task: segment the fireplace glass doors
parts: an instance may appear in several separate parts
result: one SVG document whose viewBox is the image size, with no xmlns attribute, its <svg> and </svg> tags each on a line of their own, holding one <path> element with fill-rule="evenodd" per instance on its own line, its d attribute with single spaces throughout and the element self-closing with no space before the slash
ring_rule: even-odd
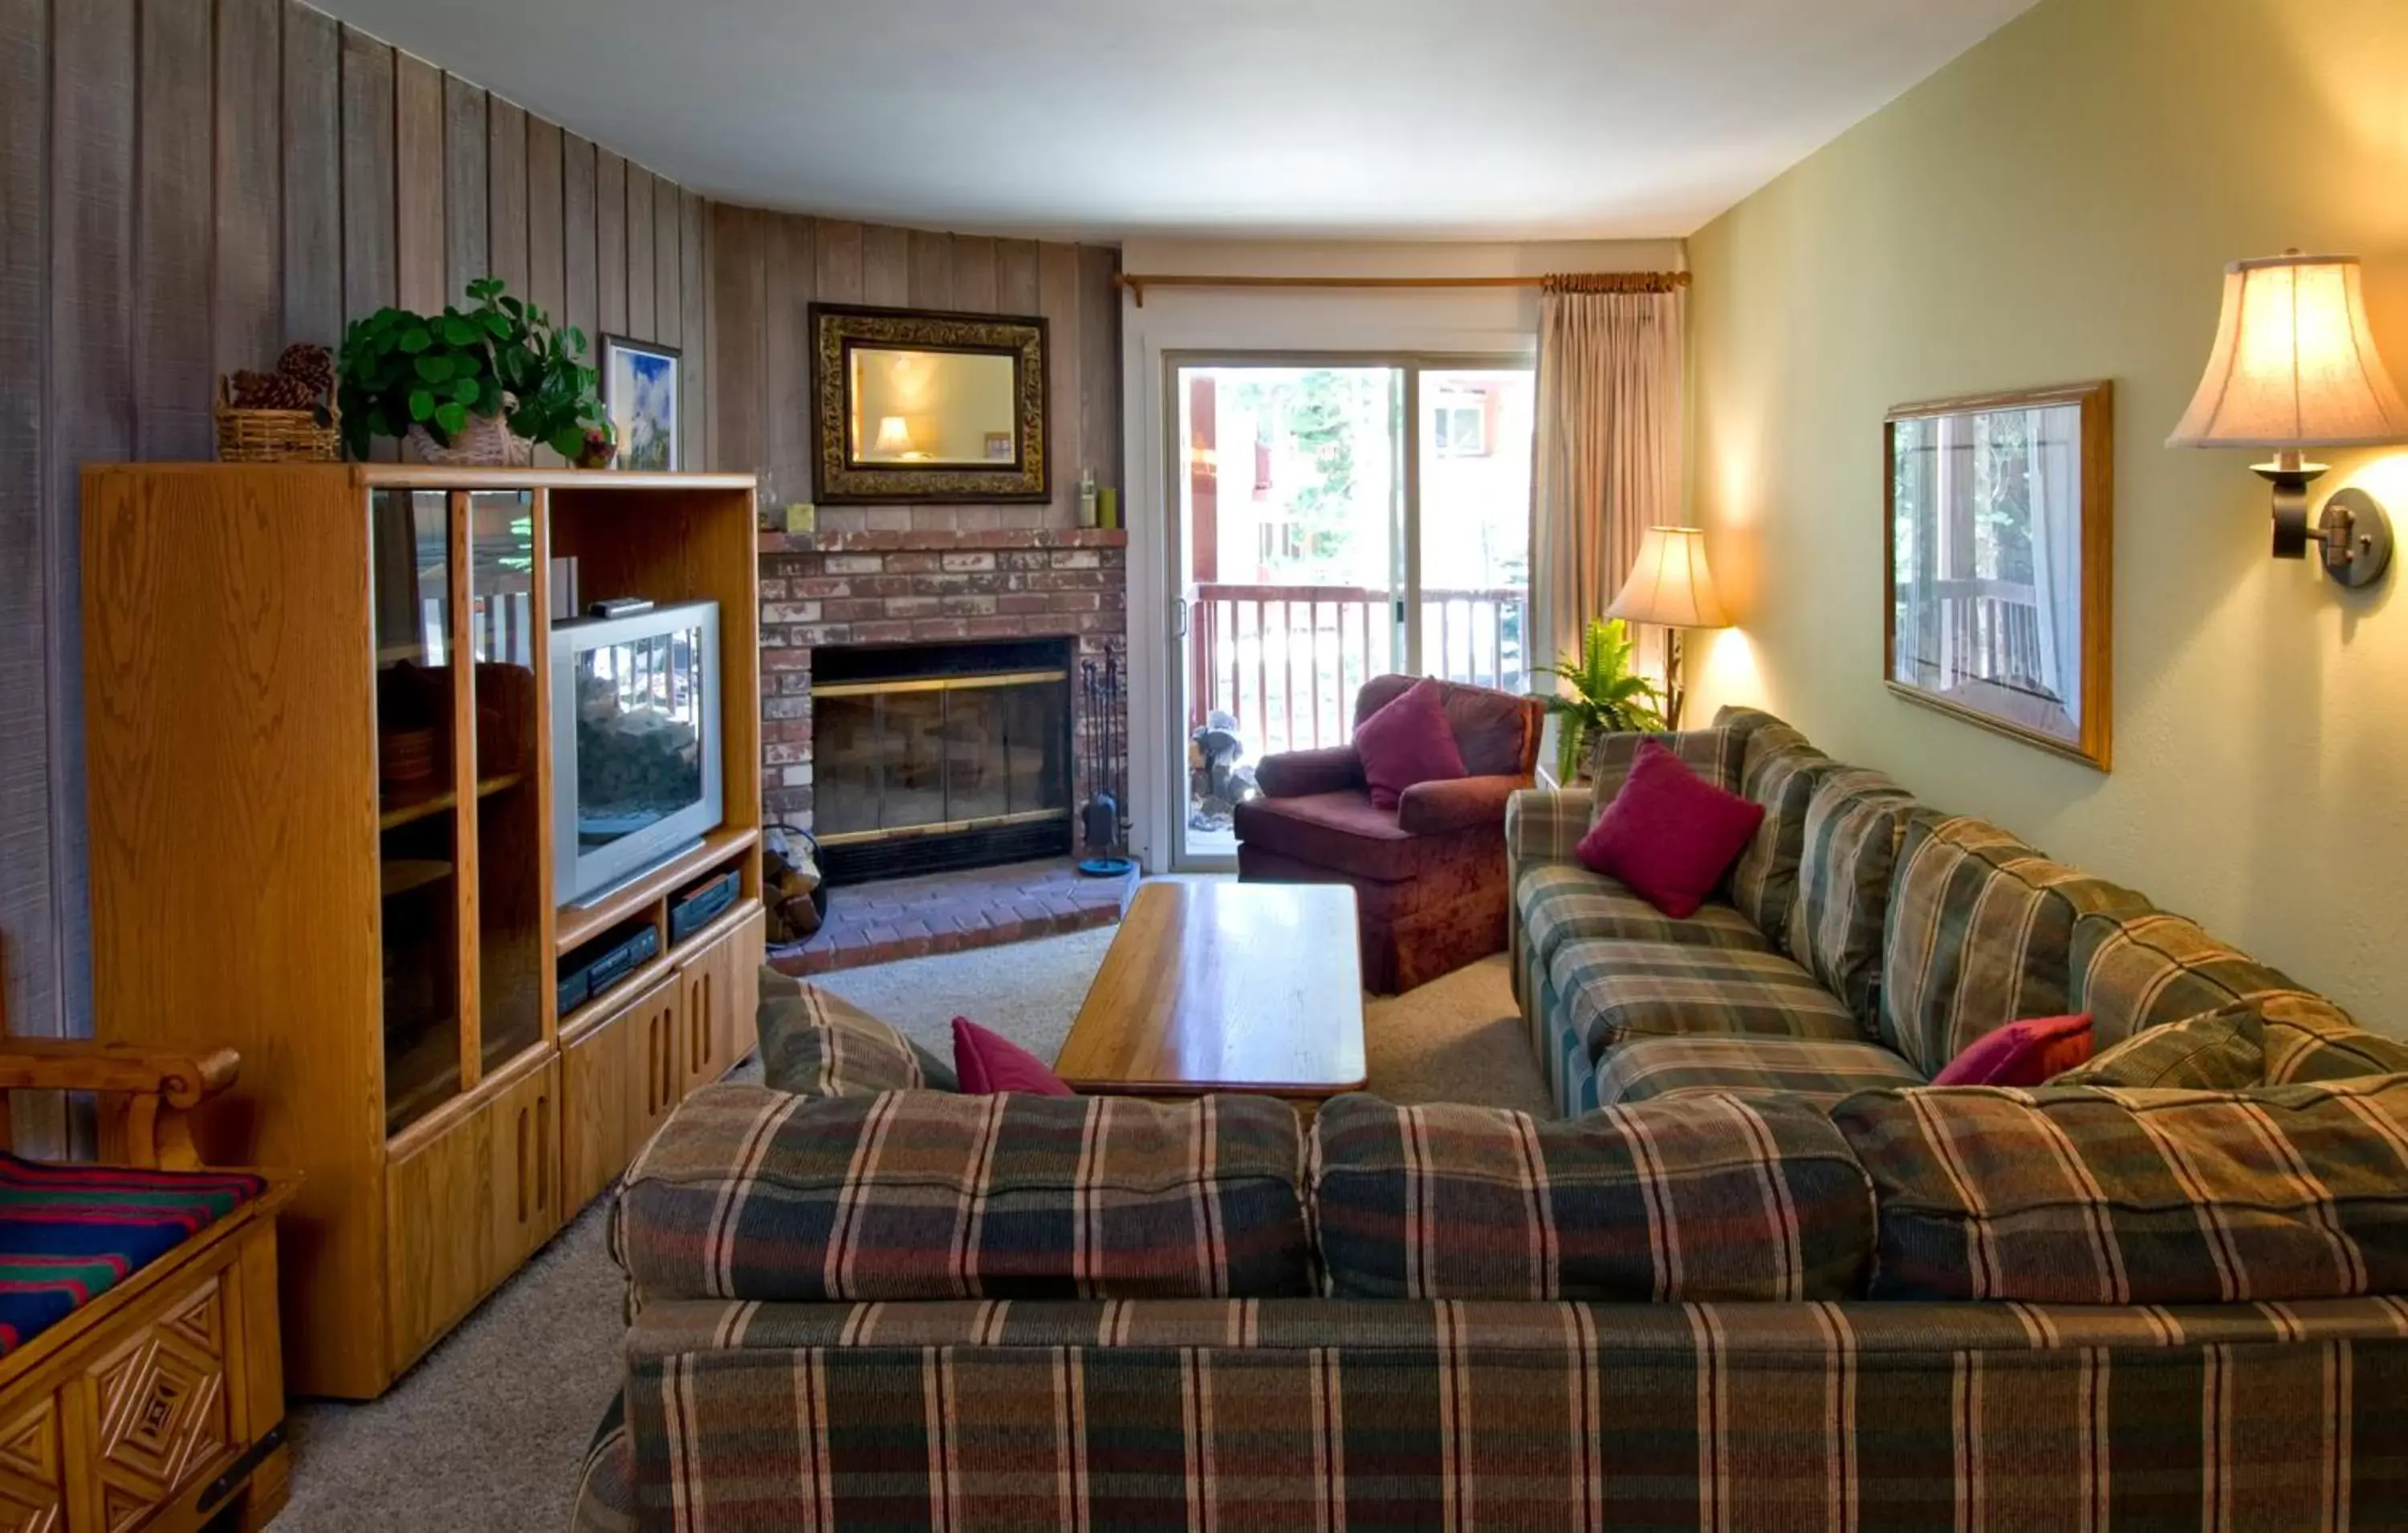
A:
<svg viewBox="0 0 2408 1533">
<path fill-rule="evenodd" d="M 815 681 L 813 690 L 813 831 L 823 849 L 823 870 L 834 882 L 1066 853 L 1070 844 L 1069 696 L 1068 663 L 1019 668 L 979 668 L 972 665 L 938 673 Z M 916 654 L 894 669 L 929 670 L 929 662 Z"/>
</svg>

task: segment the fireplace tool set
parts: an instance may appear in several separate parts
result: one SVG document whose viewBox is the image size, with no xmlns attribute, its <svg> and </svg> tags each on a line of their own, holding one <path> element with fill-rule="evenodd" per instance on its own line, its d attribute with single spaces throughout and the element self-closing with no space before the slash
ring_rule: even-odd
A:
<svg viewBox="0 0 2408 1533">
<path fill-rule="evenodd" d="M 1109 645 L 1102 660 L 1087 659 L 1081 666 L 1083 717 L 1089 722 L 1079 744 L 1085 753 L 1092 795 L 1081 810 L 1082 838 L 1089 854 L 1077 865 L 1082 874 L 1097 878 L 1125 876 L 1135 866 L 1125 851 L 1129 822 L 1124 813 L 1125 749 L 1125 669 L 1119 645 Z"/>
</svg>

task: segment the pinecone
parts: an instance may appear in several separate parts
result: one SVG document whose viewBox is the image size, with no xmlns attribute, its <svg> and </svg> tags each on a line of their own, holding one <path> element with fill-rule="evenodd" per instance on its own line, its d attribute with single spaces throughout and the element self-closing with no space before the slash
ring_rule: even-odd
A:
<svg viewBox="0 0 2408 1533">
<path fill-rule="evenodd" d="M 247 409 L 309 410 L 316 405 L 318 394 L 308 382 L 281 374 L 266 374 L 250 370 L 236 372 L 233 380 L 235 408 Z"/>
<path fill-rule="evenodd" d="M 295 343 L 285 348 L 279 360 L 277 370 L 280 375 L 301 381 L 308 387 L 314 399 L 331 394 L 335 387 L 336 374 L 334 359 L 327 347 L 309 343 Z"/>
</svg>

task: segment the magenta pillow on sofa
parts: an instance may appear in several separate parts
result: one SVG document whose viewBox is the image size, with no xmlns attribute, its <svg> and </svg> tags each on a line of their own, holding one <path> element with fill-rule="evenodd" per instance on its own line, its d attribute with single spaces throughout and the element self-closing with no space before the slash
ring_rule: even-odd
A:
<svg viewBox="0 0 2408 1533">
<path fill-rule="evenodd" d="M 1578 860 L 1593 870 L 1617 879 L 1666 914 L 1682 920 L 1694 914 L 1751 841 L 1766 812 L 1763 806 L 1709 784 L 1659 742 L 1644 742 L 1626 780 L 1597 823 L 1574 849 Z"/>
<path fill-rule="evenodd" d="M 1993 1030 L 1967 1046 L 1930 1082 L 1932 1085 L 2037 1086 L 2090 1059 L 2093 1051 L 2092 1016 L 2086 1013 L 2051 1018 L 2021 1020 Z"/>
<path fill-rule="evenodd" d="M 1076 1095 L 1043 1061 L 1008 1039 L 964 1018 L 956 1017 L 952 1024 L 955 1069 L 962 1095 L 1029 1094 L 1054 1096 L 1070 1096 Z"/>
<path fill-rule="evenodd" d="M 1425 678 L 1366 718 L 1355 729 L 1354 742 L 1374 806 L 1385 809 L 1396 809 L 1403 791 L 1423 781 L 1457 780 L 1469 775 L 1442 709 L 1440 689 L 1436 681 Z"/>
</svg>

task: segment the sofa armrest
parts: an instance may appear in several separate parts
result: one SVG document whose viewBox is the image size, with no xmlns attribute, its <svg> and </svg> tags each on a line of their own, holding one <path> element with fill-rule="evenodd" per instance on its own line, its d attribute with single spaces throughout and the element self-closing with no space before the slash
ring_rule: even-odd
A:
<svg viewBox="0 0 2408 1533">
<path fill-rule="evenodd" d="M 1533 863 L 1572 860 L 1578 843 L 1590 828 L 1592 799 L 1585 788 L 1552 790 L 1526 789 L 1511 794 L 1505 805 L 1506 852 L 1512 876 L 1517 881 L 1522 868 Z"/>
<path fill-rule="evenodd" d="M 1421 782 L 1406 789 L 1399 797 L 1397 821 L 1400 829 L 1413 835 L 1438 835 L 1484 824 L 1501 830 L 1508 800 L 1518 792 L 1529 787 L 1529 780 L 1521 776 L 1491 775 Z"/>
<path fill-rule="evenodd" d="M 1256 783 L 1267 797 L 1291 797 L 1344 791 L 1365 785 L 1360 759 L 1352 746 L 1279 752 L 1263 758 L 1256 766 Z"/>
</svg>

